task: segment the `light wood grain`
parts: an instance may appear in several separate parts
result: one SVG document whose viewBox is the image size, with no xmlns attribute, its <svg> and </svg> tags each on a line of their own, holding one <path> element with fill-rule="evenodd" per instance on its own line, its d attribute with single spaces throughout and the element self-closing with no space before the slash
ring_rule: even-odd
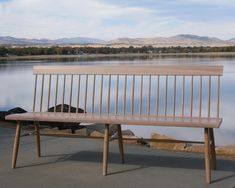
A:
<svg viewBox="0 0 235 188">
<path fill-rule="evenodd" d="M 13 149 L 12 162 L 12 167 L 13 169 L 16 168 L 16 165 L 18 153 L 20 138 L 21 128 L 20 123 L 21 122 L 17 121 L 16 131 L 15 136 Z"/>
<path fill-rule="evenodd" d="M 222 122 L 222 118 L 215 118 L 209 117 L 211 118 L 203 117 L 200 118 L 196 117 L 184 117 L 164 116 L 146 115 L 148 114 L 136 115 L 126 114 L 125 116 L 122 114 L 97 114 L 87 113 L 83 114 L 79 113 L 58 113 L 42 112 L 44 113 L 37 112 L 32 113 L 14 114 L 6 116 L 6 120 L 33 121 L 38 121 L 61 122 L 75 122 L 92 123 L 115 124 L 139 125 L 144 126 L 161 126 L 186 127 L 205 128 L 203 127 L 210 128 L 218 128 Z"/>
<path fill-rule="evenodd" d="M 107 175 L 108 167 L 108 161 L 109 145 L 109 124 L 105 124 L 105 130 L 104 139 L 103 154 L 103 175 L 105 176 Z"/>
<path fill-rule="evenodd" d="M 100 66 L 102 65 L 96 66 L 95 65 L 89 66 L 84 66 L 80 65 L 82 66 L 34 66 L 33 71 L 34 74 L 85 74 L 83 73 L 90 74 L 100 74 L 109 75 L 107 74 L 116 75 L 114 74 L 127 75 L 134 74 L 139 75 L 143 74 L 143 75 L 147 74 L 147 75 L 151 74 L 158 75 L 186 75 L 193 76 L 191 75 L 197 76 L 204 75 L 202 76 L 211 75 L 218 76 L 223 74 L 223 66 L 203 66 L 191 65 L 193 66 L 186 65 L 188 66 L 182 65 L 160 65 L 162 66 L 152 65 L 147 66 L 145 65 L 136 65 L 134 66 L 130 65 L 126 65 Z"/>
</svg>

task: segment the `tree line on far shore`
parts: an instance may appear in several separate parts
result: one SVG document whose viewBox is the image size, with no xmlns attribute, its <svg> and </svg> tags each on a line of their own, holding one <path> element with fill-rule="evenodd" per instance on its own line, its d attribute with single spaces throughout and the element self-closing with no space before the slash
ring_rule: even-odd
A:
<svg viewBox="0 0 235 188">
<path fill-rule="evenodd" d="M 155 47 L 151 46 L 135 47 L 132 46 L 128 47 L 122 47 L 118 48 L 110 47 L 69 47 L 54 46 L 50 47 L 10 47 L 0 46 L 0 56 L 2 57 L 13 56 L 18 56 L 41 55 L 71 55 L 94 54 L 117 54 L 136 53 L 134 54 L 143 53 L 160 53 L 158 54 L 165 53 L 199 53 L 222 52 L 235 52 L 235 46 L 213 47 L 183 47 L 179 46 L 175 47 Z"/>
</svg>

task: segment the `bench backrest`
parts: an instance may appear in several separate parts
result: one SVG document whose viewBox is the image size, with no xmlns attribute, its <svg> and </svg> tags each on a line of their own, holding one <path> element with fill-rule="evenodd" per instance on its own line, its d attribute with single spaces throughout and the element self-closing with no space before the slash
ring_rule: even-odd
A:
<svg viewBox="0 0 235 188">
<path fill-rule="evenodd" d="M 69 104 L 69 108 L 68 113 L 72 113 L 71 106 L 75 107 L 77 113 L 81 107 L 85 112 L 90 113 L 135 114 L 144 115 L 171 116 L 204 117 L 219 117 L 220 80 L 223 73 L 223 66 L 194 66 L 172 65 L 115 65 L 111 66 L 97 65 L 91 66 L 36 66 L 32 69 L 35 76 L 34 98 L 33 109 L 34 112 L 41 111 L 47 111 L 50 107 L 62 104 L 61 113 L 65 104 Z"/>
</svg>

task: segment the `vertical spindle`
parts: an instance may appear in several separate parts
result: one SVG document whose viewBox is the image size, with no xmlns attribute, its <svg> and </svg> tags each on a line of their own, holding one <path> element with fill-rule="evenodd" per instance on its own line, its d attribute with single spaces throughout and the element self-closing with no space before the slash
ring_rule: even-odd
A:
<svg viewBox="0 0 235 188">
<path fill-rule="evenodd" d="M 199 88 L 200 86 L 199 91 L 199 117 L 201 117 L 202 111 L 202 76 L 200 76 L 200 84 Z"/>
<path fill-rule="evenodd" d="M 40 112 L 42 112 L 43 101 L 44 89 L 44 73 L 42 76 L 42 81 L 41 90 L 41 94 L 40 107 Z"/>
<path fill-rule="evenodd" d="M 65 111 L 64 110 L 64 106 L 65 94 L 66 78 L 66 75 L 64 75 L 63 89 L 62 101 L 61 112 Z"/>
<path fill-rule="evenodd" d="M 173 116 L 175 116 L 176 112 L 176 90 L 177 78 L 175 74 L 174 79 L 174 92 L 173 105 Z"/>
<path fill-rule="evenodd" d="M 220 76 L 218 76 L 217 79 L 218 79 L 217 82 L 217 118 L 219 118 L 219 115 L 220 111 L 219 113 L 220 101 Z"/>
<path fill-rule="evenodd" d="M 156 101 L 156 113 L 158 117 L 159 111 L 159 101 L 160 87 L 160 75 L 158 75 L 157 80 L 157 88 Z"/>
<path fill-rule="evenodd" d="M 150 115 L 151 107 L 151 74 L 149 77 L 149 85 L 148 98 L 148 115 Z"/>
<path fill-rule="evenodd" d="M 208 81 L 208 117 L 210 117 L 211 112 L 210 108 L 211 110 L 211 76 L 209 76 Z"/>
<path fill-rule="evenodd" d="M 140 84 L 140 107 L 139 112 L 141 116 L 142 113 L 142 101 L 143 87 L 143 75 L 141 75 Z"/>
<path fill-rule="evenodd" d="M 167 114 L 167 104 L 168 100 L 167 102 L 168 98 L 168 75 L 166 75 L 165 89 L 165 100 L 164 109 L 165 117 Z"/>
<path fill-rule="evenodd" d="M 108 107 L 108 115 L 110 112 L 110 94 L 111 80 L 111 75 L 109 75 L 108 84 L 108 105 L 107 103 Z"/>
<path fill-rule="evenodd" d="M 133 75 L 133 79 L 132 88 L 132 116 L 134 113 L 134 104 L 135 92 L 134 94 L 135 88 L 135 75 Z"/>
<path fill-rule="evenodd" d="M 127 80 L 127 75 L 125 75 L 124 84 L 124 90 L 123 103 L 123 113 L 125 116 L 126 108 L 126 94 Z"/>
<path fill-rule="evenodd" d="M 85 90 L 84 103 L 84 113 L 86 113 L 87 109 L 87 98 L 88 84 L 88 74 L 86 74 L 85 86 Z"/>
<path fill-rule="evenodd" d="M 78 89 L 77 98 L 77 102 L 76 113 L 78 113 L 79 106 L 80 98 L 80 83 L 81 75 L 78 75 Z"/>
<path fill-rule="evenodd" d="M 73 77 L 75 76 L 71 75 L 71 81 L 70 90 L 70 94 L 69 107 L 69 113 L 71 113 L 72 97 L 73 89 Z"/>
<path fill-rule="evenodd" d="M 34 93 L 33 106 L 33 112 L 37 111 L 36 110 L 36 103 L 37 89 L 37 79 L 38 75 L 36 73 L 35 78 L 35 82 L 34 89 Z"/>
<path fill-rule="evenodd" d="M 93 86 L 92 99 L 92 113 L 94 113 L 94 106 L 95 92 L 95 87 L 96 79 L 96 75 L 94 75 L 93 80 Z"/>
<path fill-rule="evenodd" d="M 193 87 L 194 83 L 194 78 L 192 75 L 191 80 L 191 85 L 190 98 L 190 117 L 192 117 L 193 113 L 193 91 L 194 85 Z"/>
<path fill-rule="evenodd" d="M 55 99 L 54 112 L 56 112 L 57 106 L 58 90 L 58 86 L 59 76 L 58 74 L 56 77 L 56 86 Z"/>
<path fill-rule="evenodd" d="M 102 112 L 102 100 L 103 86 L 103 75 L 101 75 L 101 79 L 100 83 L 101 81 L 100 86 L 100 115 Z"/>
<path fill-rule="evenodd" d="M 116 99 L 115 112 L 117 115 L 118 111 L 118 97 L 119 83 L 119 75 L 117 75 L 116 88 Z"/>
<path fill-rule="evenodd" d="M 51 88 L 51 73 L 49 76 L 49 79 L 48 83 L 49 81 L 48 86 L 48 99 L 47 106 L 47 110 L 49 110 L 50 106 L 50 102 Z"/>
<path fill-rule="evenodd" d="M 185 96 L 185 76 L 183 76 L 182 83 L 182 116 L 184 116 L 184 110 Z"/>
</svg>

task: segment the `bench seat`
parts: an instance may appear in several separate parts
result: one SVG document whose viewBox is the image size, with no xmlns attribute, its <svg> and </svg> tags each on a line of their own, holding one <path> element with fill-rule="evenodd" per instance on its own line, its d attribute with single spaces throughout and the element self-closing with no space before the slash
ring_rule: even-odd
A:
<svg viewBox="0 0 235 188">
<path fill-rule="evenodd" d="M 28 113 L 8 115 L 5 120 L 25 121 L 48 122 L 69 122 L 74 123 L 78 122 L 87 123 L 92 123 L 115 124 L 139 125 L 162 126 L 186 127 L 203 128 L 219 128 L 222 122 L 222 118 L 217 118 L 195 117 L 180 117 L 166 116 L 140 115 L 131 115 L 125 114 L 127 115 L 115 114 L 93 114 L 85 113 L 87 114 L 79 113 L 63 113 L 41 112 L 31 112 L 33 113 Z"/>
</svg>

